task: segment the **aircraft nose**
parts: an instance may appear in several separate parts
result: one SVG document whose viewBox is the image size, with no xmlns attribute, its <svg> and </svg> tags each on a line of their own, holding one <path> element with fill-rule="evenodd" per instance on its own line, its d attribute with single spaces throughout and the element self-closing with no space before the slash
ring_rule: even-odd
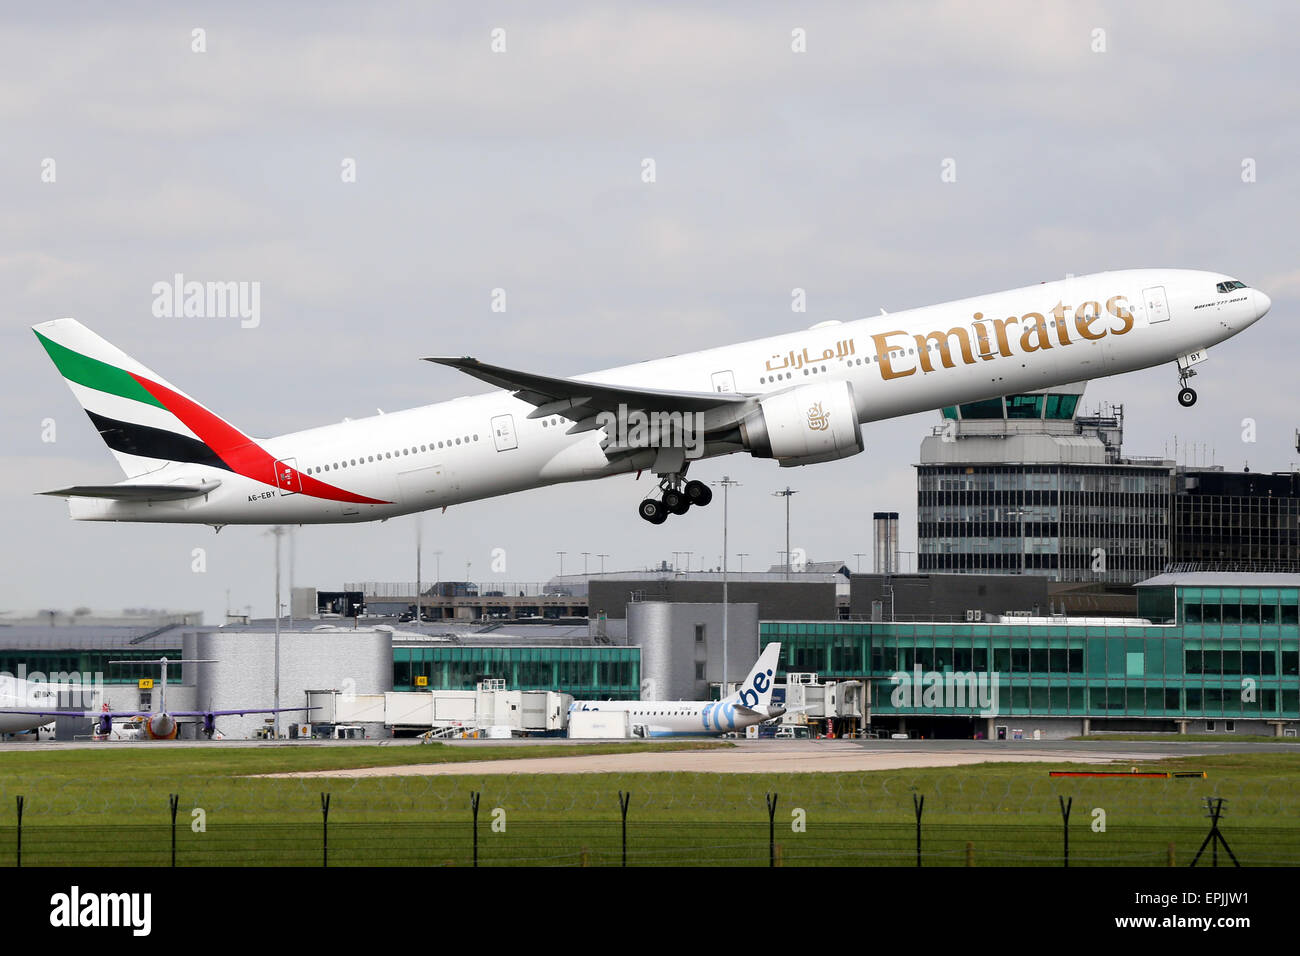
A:
<svg viewBox="0 0 1300 956">
<path fill-rule="evenodd" d="M 1254 296 L 1257 315 L 1257 318 L 1261 318 L 1268 312 L 1271 307 L 1271 298 L 1264 293 L 1258 290 L 1254 290 Z"/>
</svg>

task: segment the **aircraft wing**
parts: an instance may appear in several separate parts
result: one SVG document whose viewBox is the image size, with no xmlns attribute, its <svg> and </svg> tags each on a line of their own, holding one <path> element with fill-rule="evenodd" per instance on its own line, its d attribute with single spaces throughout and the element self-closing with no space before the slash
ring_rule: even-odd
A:
<svg viewBox="0 0 1300 956">
<path fill-rule="evenodd" d="M 93 719 L 104 717 L 116 719 L 153 716 L 158 711 L 82 710 L 28 710 L 9 708 L 0 708 L 0 713 L 56 717 L 77 717 Z M 169 716 L 179 717 L 221 716 L 315 710 L 319 706 L 307 707 L 254 708 L 223 710 L 167 711 Z"/>
<path fill-rule="evenodd" d="M 221 716 L 274 713 L 294 711 L 305 711 L 320 709 L 318 705 L 310 707 L 253 708 L 219 710 L 175 711 L 168 711 L 169 715 L 174 717 Z"/>
<path fill-rule="evenodd" d="M 750 400 L 750 396 L 732 392 L 702 392 L 647 389 L 548 376 L 491 365 L 470 357 L 427 357 L 423 360 L 452 367 L 489 384 L 513 391 L 517 398 L 536 406 L 529 418 L 559 415 L 581 424 L 600 412 L 618 413 L 620 409 L 669 412 L 703 412 L 728 406 L 742 406 Z"/>
<path fill-rule="evenodd" d="M 86 497 L 130 501 L 155 501 L 178 500 L 206 495 L 220 486 L 221 480 L 214 479 L 192 484 L 124 484 L 97 486 L 76 486 L 39 493 L 44 495 L 68 497 Z"/>
<path fill-rule="evenodd" d="M 149 717 L 154 712 L 130 711 L 98 711 L 76 710 L 69 711 L 55 710 L 27 710 L 11 708 L 0 708 L 0 713 L 38 716 L 61 717 L 72 717 L 94 719 L 107 716 L 111 719 L 131 717 Z"/>
</svg>

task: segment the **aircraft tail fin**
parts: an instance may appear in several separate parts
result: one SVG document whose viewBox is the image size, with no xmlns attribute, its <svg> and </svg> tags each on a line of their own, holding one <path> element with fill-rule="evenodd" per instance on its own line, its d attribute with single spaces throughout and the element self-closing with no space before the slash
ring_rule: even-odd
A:
<svg viewBox="0 0 1300 956">
<path fill-rule="evenodd" d="M 162 378 L 72 318 L 65 318 L 35 325 L 33 331 L 129 479 L 147 474 L 175 461 L 235 470 L 232 458 L 253 441 Z"/>
<path fill-rule="evenodd" d="M 770 706 L 774 682 L 779 661 L 781 645 L 778 641 L 767 645 L 740 688 L 725 700 L 752 709 L 764 709 Z"/>
</svg>

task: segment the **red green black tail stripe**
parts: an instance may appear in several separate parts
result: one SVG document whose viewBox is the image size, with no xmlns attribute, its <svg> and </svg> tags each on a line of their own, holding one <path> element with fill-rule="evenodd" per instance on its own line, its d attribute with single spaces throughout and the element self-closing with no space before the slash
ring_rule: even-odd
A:
<svg viewBox="0 0 1300 956">
<path fill-rule="evenodd" d="M 165 407 L 144 388 L 131 373 L 74 351 L 44 336 L 39 332 L 35 332 L 42 345 L 60 373 L 69 380 L 85 387 L 160 407 Z"/>
<path fill-rule="evenodd" d="M 109 449 L 129 455 L 167 461 L 199 464 L 226 470 L 233 470 L 208 445 L 191 437 L 163 429 L 108 417 L 86 409 L 87 414 Z"/>
<path fill-rule="evenodd" d="M 118 416 L 130 407 L 117 404 L 111 414 L 86 408 L 87 413 L 109 448 L 122 454 L 159 460 L 199 464 L 226 470 L 261 483 L 323 499 L 353 503 L 386 504 L 390 502 L 360 495 L 313 478 L 277 461 L 249 437 L 187 397 L 147 377 L 75 351 L 33 330 L 57 369 L 68 381 L 92 390 L 162 409 L 186 427 L 194 437 L 155 426 L 166 418 L 148 424 L 123 420 Z"/>
<path fill-rule="evenodd" d="M 384 504 L 389 502 L 356 494 L 326 483 L 281 464 L 277 473 L 277 461 L 249 437 L 188 398 L 160 384 L 133 373 L 127 373 L 162 406 L 174 415 L 236 473 L 263 483 L 300 488 L 302 493 L 321 498 L 352 503 Z"/>
</svg>

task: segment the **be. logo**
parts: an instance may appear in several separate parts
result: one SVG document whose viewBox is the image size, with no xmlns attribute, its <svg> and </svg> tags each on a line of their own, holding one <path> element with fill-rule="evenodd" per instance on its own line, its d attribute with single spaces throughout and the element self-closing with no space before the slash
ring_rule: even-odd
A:
<svg viewBox="0 0 1300 956">
<path fill-rule="evenodd" d="M 772 670 L 769 670 L 755 674 L 751 687 L 741 691 L 738 695 L 739 703 L 743 706 L 751 709 L 757 706 L 763 694 L 771 687 Z"/>
<path fill-rule="evenodd" d="M 827 430 L 829 423 L 829 416 L 824 410 L 820 402 L 813 405 L 808 411 L 807 417 L 809 428 L 813 430 Z"/>
</svg>

